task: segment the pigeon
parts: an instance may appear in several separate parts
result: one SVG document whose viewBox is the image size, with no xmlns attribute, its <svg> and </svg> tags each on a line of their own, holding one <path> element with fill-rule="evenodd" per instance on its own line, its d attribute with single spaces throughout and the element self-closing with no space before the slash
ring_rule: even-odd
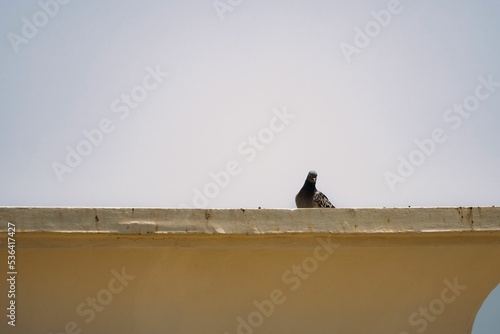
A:
<svg viewBox="0 0 500 334">
<path fill-rule="evenodd" d="M 307 177 L 303 186 L 295 198 L 297 208 L 335 208 L 325 195 L 321 192 L 316 189 L 316 185 L 317 173 L 314 171 L 310 171 Z"/>
</svg>

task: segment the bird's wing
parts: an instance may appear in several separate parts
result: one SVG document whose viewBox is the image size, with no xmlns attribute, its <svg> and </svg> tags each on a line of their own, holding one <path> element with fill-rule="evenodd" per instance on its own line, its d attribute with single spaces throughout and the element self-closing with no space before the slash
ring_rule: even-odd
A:
<svg viewBox="0 0 500 334">
<path fill-rule="evenodd" d="M 324 194 L 318 191 L 314 194 L 313 199 L 313 201 L 318 204 L 319 207 L 324 208 L 335 208 L 333 205 Z"/>
</svg>

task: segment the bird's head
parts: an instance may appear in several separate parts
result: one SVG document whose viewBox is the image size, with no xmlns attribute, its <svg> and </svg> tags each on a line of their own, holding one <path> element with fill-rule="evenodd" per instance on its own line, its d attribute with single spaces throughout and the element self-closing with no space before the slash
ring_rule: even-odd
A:
<svg viewBox="0 0 500 334">
<path fill-rule="evenodd" d="M 312 170 L 308 173 L 307 180 L 305 180 L 309 183 L 315 184 L 316 182 L 317 176 L 317 172 Z"/>
</svg>

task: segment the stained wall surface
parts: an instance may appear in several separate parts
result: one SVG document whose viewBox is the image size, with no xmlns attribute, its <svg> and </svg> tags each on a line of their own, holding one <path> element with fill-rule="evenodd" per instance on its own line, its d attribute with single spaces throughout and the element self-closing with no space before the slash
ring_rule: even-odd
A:
<svg viewBox="0 0 500 334">
<path fill-rule="evenodd" d="M 500 281 L 500 209 L 493 208 L 344 209 L 256 210 L 229 210 L 42 208 L 0 208 L 1 240 L 0 261 L 5 264 L 0 272 L 1 288 L 0 309 L 4 310 L 0 323 L 1 333 L 308 333 L 470 333 L 476 313 L 490 292 Z M 7 224 L 15 225 L 15 274 L 10 276 L 7 266 Z M 8 325 L 9 303 L 15 301 L 15 327 Z M 8 298 L 9 280 L 15 276 L 15 298 Z"/>
</svg>

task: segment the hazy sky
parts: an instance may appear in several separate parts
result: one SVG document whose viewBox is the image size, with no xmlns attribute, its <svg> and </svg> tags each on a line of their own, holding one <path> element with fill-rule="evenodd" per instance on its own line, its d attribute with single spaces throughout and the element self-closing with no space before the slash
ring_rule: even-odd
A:
<svg viewBox="0 0 500 334">
<path fill-rule="evenodd" d="M 500 38 L 500 3 L 496 1 L 396 1 L 252 1 L 232 0 L 180 1 L 0 1 L 1 57 L 0 188 L 0 205 L 19 206 L 113 206 L 249 208 L 291 208 L 309 169 L 318 171 L 318 186 L 337 207 L 445 206 L 488 206 L 500 204 Z M 495 326 L 477 333 L 489 333 L 500 328 L 498 313 Z"/>
</svg>

